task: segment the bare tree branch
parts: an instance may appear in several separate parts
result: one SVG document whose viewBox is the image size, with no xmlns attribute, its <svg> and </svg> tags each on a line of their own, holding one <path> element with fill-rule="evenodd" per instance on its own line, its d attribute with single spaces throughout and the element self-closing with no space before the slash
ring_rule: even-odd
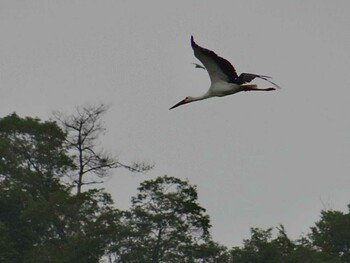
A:
<svg viewBox="0 0 350 263">
<path fill-rule="evenodd" d="M 85 181 L 84 179 L 86 174 L 92 174 L 100 178 L 108 176 L 111 169 L 119 168 L 121 167 L 133 172 L 147 172 L 155 166 L 145 163 L 132 163 L 131 165 L 122 163 L 112 156 L 102 151 L 97 149 L 99 136 L 103 135 L 106 130 L 102 121 L 102 117 L 108 109 L 107 105 L 101 104 L 97 106 L 91 106 L 77 107 L 75 114 L 66 116 L 62 113 L 58 112 L 53 113 L 54 118 L 59 122 L 67 134 L 66 145 L 67 149 L 71 150 L 74 154 L 76 173 L 71 176 L 73 184 L 77 187 L 77 193 L 79 194 L 83 185 L 101 183 L 96 181 Z"/>
</svg>

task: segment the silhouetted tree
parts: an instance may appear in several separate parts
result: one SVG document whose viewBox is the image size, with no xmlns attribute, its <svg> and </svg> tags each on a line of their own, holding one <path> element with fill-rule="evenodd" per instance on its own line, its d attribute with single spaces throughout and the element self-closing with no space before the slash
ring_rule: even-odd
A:
<svg viewBox="0 0 350 263">
<path fill-rule="evenodd" d="M 63 176 L 73 167 L 73 163 L 64 147 L 65 133 L 59 128 L 55 122 L 48 121 L 44 122 L 38 119 L 28 117 L 24 118 L 20 118 L 16 113 L 12 114 L 0 119 L 0 179 L 5 183 L 11 182 L 14 185 L 17 181 L 21 182 L 21 187 L 35 196 L 35 191 L 44 190 L 40 193 L 51 191 L 50 187 L 58 185 L 59 179 Z"/>
<path fill-rule="evenodd" d="M 205 214 L 205 209 L 198 204 L 196 187 L 191 185 L 187 182 L 173 177 L 164 176 L 151 180 L 143 182 L 138 189 L 139 193 L 132 199 L 132 205 L 131 210 L 125 213 L 124 225 L 125 227 L 123 237 L 115 247 L 114 254 L 115 258 L 114 262 L 151 262 L 155 263 L 162 262 L 217 262 L 216 259 L 222 257 L 225 249 L 211 240 L 209 233 L 210 224 L 208 215 Z"/>
<path fill-rule="evenodd" d="M 236 263 L 263 263 L 267 262 L 272 263 L 281 263 L 279 262 L 288 263 L 340 263 L 339 258 L 335 257 L 327 257 L 320 251 L 315 249 L 312 243 L 308 239 L 303 237 L 295 241 L 290 240 L 284 228 L 281 224 L 277 229 L 278 230 L 277 237 L 273 238 L 272 234 L 273 228 L 269 228 L 265 230 L 257 228 L 251 228 L 251 238 L 243 240 L 244 246 L 242 247 L 235 247 L 230 250 L 231 258 L 229 262 Z"/>
<path fill-rule="evenodd" d="M 350 213 L 344 213 L 340 211 L 326 210 L 328 211 L 321 211 L 321 219 L 315 223 L 315 226 L 311 228 L 311 233 L 309 236 L 312 241 L 313 245 L 324 253 L 328 258 L 332 258 L 337 257 L 343 262 L 350 262 Z"/>
<path fill-rule="evenodd" d="M 0 119 L 0 262 L 13 263 L 36 263 L 59 262 L 96 263 L 104 254 L 112 240 L 118 233 L 120 213 L 112 205 L 112 198 L 101 190 L 90 190 L 78 195 L 72 195 L 70 189 L 58 180 L 71 168 L 72 162 L 63 144 L 65 140 L 65 133 L 59 128 L 55 122 L 43 122 L 38 119 L 28 118 L 20 118 L 15 114 Z"/>
<path fill-rule="evenodd" d="M 76 113 L 71 115 L 65 115 L 59 112 L 54 112 L 54 115 L 68 135 L 66 142 L 67 148 L 71 150 L 74 154 L 74 160 L 76 173 L 72 174 L 73 182 L 77 188 L 77 193 L 81 193 L 82 186 L 88 184 L 94 184 L 104 182 L 94 180 L 96 179 L 84 180 L 86 174 L 93 174 L 99 178 L 103 178 L 107 176 L 110 169 L 122 167 L 134 172 L 145 172 L 153 168 L 153 166 L 145 163 L 141 163 L 125 164 L 119 161 L 99 148 L 99 137 L 106 131 L 102 121 L 102 117 L 108 109 L 108 107 L 102 104 L 97 106 L 76 107 Z"/>
</svg>

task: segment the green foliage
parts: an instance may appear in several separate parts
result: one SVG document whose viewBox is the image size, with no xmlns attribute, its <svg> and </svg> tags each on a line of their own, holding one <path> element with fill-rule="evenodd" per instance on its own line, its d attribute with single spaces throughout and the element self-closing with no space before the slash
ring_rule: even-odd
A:
<svg viewBox="0 0 350 263">
<path fill-rule="evenodd" d="M 251 238 L 244 240 L 244 244 L 243 248 L 235 247 L 230 250 L 231 256 L 231 262 L 238 263 L 263 263 L 267 262 L 276 263 L 282 262 L 287 263 L 340 263 L 341 261 L 336 257 L 328 257 L 321 251 L 314 249 L 313 244 L 307 238 L 302 238 L 296 241 L 290 240 L 284 228 L 281 224 L 277 229 L 278 230 L 277 237 L 273 238 L 272 232 L 274 228 L 269 228 L 266 230 L 255 228 L 251 228 Z"/>
<path fill-rule="evenodd" d="M 112 200 L 109 195 L 100 190 L 91 190 L 76 196 L 72 195 L 70 191 L 59 179 L 70 169 L 72 162 L 63 145 L 65 134 L 54 122 L 42 122 L 38 119 L 26 118 L 20 118 L 15 113 L 0 120 L 0 262 L 18 263 L 75 262 L 98 262 L 117 233 L 119 218 L 119 212 L 113 208 Z"/>
<path fill-rule="evenodd" d="M 45 216 L 39 220 L 37 213 L 31 213 L 32 211 L 25 213 L 25 217 L 30 219 L 36 225 L 40 225 L 39 222 L 44 222 L 47 224 L 37 233 L 44 233 L 40 243 L 35 246 L 27 255 L 26 262 L 97 262 L 104 255 L 109 243 L 116 234 L 119 218 L 119 213 L 111 206 L 112 202 L 109 195 L 101 191 L 95 190 L 91 190 L 77 196 L 67 195 L 62 196 L 56 199 L 57 203 L 51 204 L 43 209 L 41 217 Z M 56 211 L 51 211 L 54 206 Z M 38 222 L 34 221 L 38 218 Z"/>
<path fill-rule="evenodd" d="M 85 140 L 78 142 L 77 147 L 87 146 L 82 142 L 88 142 L 90 155 L 80 152 L 80 162 L 68 155 L 67 149 L 75 145 L 67 143 L 67 133 L 63 132 L 54 122 L 27 117 L 22 119 L 14 113 L 0 119 L 0 262 L 13 263 L 98 263 L 103 256 L 108 256 L 109 262 L 160 263 L 253 263 L 335 263 L 350 262 L 350 214 L 337 211 L 322 211 L 320 220 L 312 227 L 309 235 L 294 241 L 289 238 L 283 226 L 265 229 L 252 228 L 250 238 L 243 241 L 243 247 L 235 247 L 230 250 L 212 240 L 209 231 L 211 227 L 209 217 L 204 208 L 199 205 L 196 187 L 178 178 L 166 176 L 143 182 L 138 189 L 138 194 L 132 198 L 131 210 L 122 212 L 114 208 L 111 196 L 102 190 L 93 189 L 73 195 L 71 189 L 60 180 L 70 172 L 79 169 L 81 181 L 75 182 L 79 187 L 87 183 L 81 179 L 84 174 L 90 172 L 103 177 L 108 169 L 122 167 L 132 170 L 138 168 L 145 171 L 152 167 L 127 166 L 94 151 L 96 140 L 102 128 L 99 121 L 99 115 L 106 109 L 98 107 L 94 120 L 83 118 L 91 116 L 86 112 L 80 115 L 90 126 L 82 126 L 76 135 L 86 135 Z M 95 126 L 95 130 L 87 129 Z M 90 130 L 90 135 L 85 133 Z"/>
<path fill-rule="evenodd" d="M 196 187 L 191 185 L 187 182 L 173 177 L 164 176 L 151 180 L 143 182 L 139 188 L 139 194 L 132 198 L 132 207 L 130 211 L 125 213 L 124 224 L 126 228 L 125 237 L 115 248 L 114 254 L 116 258 L 116 262 L 215 262 L 210 260 L 222 252 L 223 248 L 210 241 L 209 228 L 210 228 L 209 217 L 205 213 L 205 209 L 200 206 L 197 201 L 198 197 Z M 200 259 L 209 259 L 204 261 Z"/>
<path fill-rule="evenodd" d="M 6 251 L 7 255 L 0 253 L 4 262 L 72 262 L 97 262 L 104 254 L 112 240 L 118 232 L 120 214 L 113 206 L 112 201 L 109 195 L 100 190 L 91 190 L 78 195 L 73 195 L 67 190 L 63 189 L 52 191 L 44 198 L 35 198 L 26 191 L 12 186 L 6 189 L 1 188 L 0 195 L 0 237 L 0 251 Z"/>
<path fill-rule="evenodd" d="M 6 117 L 0 119 L 0 175 L 5 177 L 9 175 L 20 177 L 30 171 L 41 175 L 48 179 L 56 178 L 61 176 L 71 167 L 72 163 L 71 159 L 66 155 L 66 150 L 63 146 L 65 138 L 65 133 L 57 126 L 55 122 L 42 122 L 38 119 L 34 119 L 29 117 L 21 118 L 14 113 Z"/>
<path fill-rule="evenodd" d="M 334 211 L 331 210 L 327 211 L 321 211 L 321 218 L 311 229 L 310 239 L 312 240 L 314 245 L 330 258 L 337 257 L 341 259 L 341 262 L 350 262 L 350 213 L 345 213 L 338 211 Z"/>
<path fill-rule="evenodd" d="M 45 223 L 45 218 L 40 218 L 44 205 L 40 206 L 37 203 L 48 200 L 53 193 L 65 191 L 65 187 L 59 183 L 59 179 L 71 166 L 71 160 L 66 154 L 63 144 L 65 135 L 59 127 L 53 122 L 42 122 L 38 119 L 29 118 L 21 118 L 14 113 L 4 118 L 0 119 L 0 230 L 2 233 L 0 240 L 1 246 L 6 246 L 6 253 L 0 256 L 1 259 L 6 258 L 6 262 L 23 262 L 25 251 L 29 250 L 41 240 L 38 232 Z M 25 217 L 25 211 L 34 211 L 39 218 L 40 224 L 36 224 Z"/>
<path fill-rule="evenodd" d="M 197 260 L 194 262 L 211 263 L 226 263 L 230 262 L 230 255 L 225 246 L 221 245 L 218 243 L 211 240 L 208 240 L 204 243 L 202 243 L 196 246 L 195 245 L 194 254 L 194 258 Z"/>
</svg>

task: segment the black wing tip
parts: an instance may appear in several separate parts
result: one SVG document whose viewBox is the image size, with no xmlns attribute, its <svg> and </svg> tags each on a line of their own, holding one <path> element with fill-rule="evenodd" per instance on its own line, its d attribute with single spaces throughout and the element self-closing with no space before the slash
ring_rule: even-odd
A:
<svg viewBox="0 0 350 263">
<path fill-rule="evenodd" d="M 259 78 L 264 79 L 272 79 L 272 77 L 271 76 L 263 75 L 259 75 Z"/>
<path fill-rule="evenodd" d="M 194 47 L 199 46 L 195 43 L 193 35 L 191 35 L 191 45 L 194 49 Z"/>
<path fill-rule="evenodd" d="M 270 83 L 276 87 L 277 89 L 281 89 L 281 87 L 277 84 L 271 80 L 273 78 L 265 75 L 259 75 L 258 78 L 262 79 Z"/>
<path fill-rule="evenodd" d="M 277 89 L 281 89 L 281 87 L 271 80 L 272 78 L 272 77 L 265 75 L 261 75 L 250 73 L 241 73 L 239 77 L 235 79 L 234 83 L 241 84 L 248 83 L 255 79 L 255 78 L 259 78 L 268 82 L 275 86 Z"/>
</svg>

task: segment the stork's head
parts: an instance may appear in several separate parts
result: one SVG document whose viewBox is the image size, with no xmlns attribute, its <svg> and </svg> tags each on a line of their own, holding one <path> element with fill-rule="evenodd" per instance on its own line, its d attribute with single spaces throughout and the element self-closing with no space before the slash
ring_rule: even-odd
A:
<svg viewBox="0 0 350 263">
<path fill-rule="evenodd" d="M 192 98 L 193 97 L 186 97 L 186 98 L 182 100 L 170 108 L 169 110 L 173 109 L 177 107 L 188 103 L 193 101 Z"/>
</svg>

